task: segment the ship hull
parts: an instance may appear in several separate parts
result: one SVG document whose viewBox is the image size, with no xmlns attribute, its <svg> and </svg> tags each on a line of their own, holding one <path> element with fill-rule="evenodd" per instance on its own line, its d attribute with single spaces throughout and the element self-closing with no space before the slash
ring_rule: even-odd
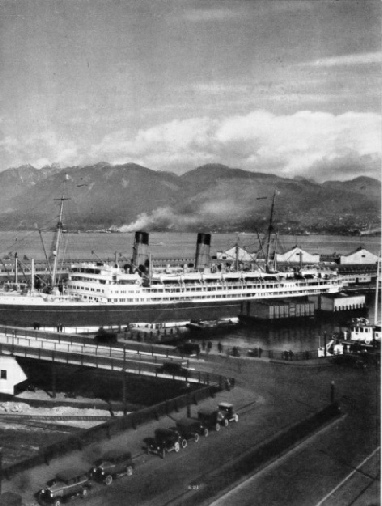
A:
<svg viewBox="0 0 382 506">
<path fill-rule="evenodd" d="M 190 302 L 184 302 L 155 305 L 116 305 L 92 306 L 79 304 L 75 306 L 52 306 L 48 307 L 44 305 L 14 305 L 0 304 L 0 324 L 9 325 L 22 327 L 45 326 L 54 327 L 60 325 L 64 327 L 74 327 L 122 325 L 138 322 L 156 323 L 186 321 L 193 319 L 208 319 L 231 318 L 237 317 L 240 312 L 242 301 L 229 301 L 225 302 L 210 302 L 206 303 Z"/>
<path fill-rule="evenodd" d="M 131 323 L 144 322 L 148 323 L 181 322 L 193 320 L 209 320 L 238 317 L 243 312 L 244 306 L 253 301 L 257 301 L 288 297 L 301 297 L 323 293 L 339 292 L 340 285 L 328 285 L 320 286 L 316 283 L 311 286 L 297 287 L 285 287 L 279 291 L 274 290 L 260 293 L 253 297 L 235 297 L 216 300 L 209 299 L 199 300 L 195 297 L 191 300 L 132 303 L 92 303 L 53 299 L 46 301 L 30 298 L 17 297 L 12 300 L 0 300 L 0 324 L 24 327 L 40 326 L 45 327 L 61 326 L 66 327 L 88 327 L 124 325 Z M 248 306 L 244 312 L 248 314 Z"/>
</svg>

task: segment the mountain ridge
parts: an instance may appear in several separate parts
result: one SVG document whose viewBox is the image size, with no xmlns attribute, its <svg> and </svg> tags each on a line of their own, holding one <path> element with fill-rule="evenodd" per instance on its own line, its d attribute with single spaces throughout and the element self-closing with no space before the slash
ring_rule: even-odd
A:
<svg viewBox="0 0 382 506">
<path fill-rule="evenodd" d="M 219 231 L 252 231 L 263 228 L 268 219 L 271 200 L 274 190 L 278 190 L 275 220 L 284 233 L 295 233 L 299 231 L 349 233 L 366 228 L 371 223 L 379 222 L 380 210 L 380 181 L 363 175 L 345 182 L 329 181 L 321 184 L 304 178 L 287 179 L 275 174 L 248 171 L 219 164 L 201 165 L 181 175 L 166 171 L 156 171 L 135 163 L 111 165 L 106 162 L 100 162 L 94 165 L 64 167 L 48 166 L 38 170 L 30 165 L 7 169 L 0 173 L 0 229 L 33 228 L 35 223 L 48 223 L 47 227 L 54 227 L 57 216 L 57 199 L 66 194 L 71 201 L 66 214 L 67 227 L 74 230 L 112 229 L 126 231 L 142 228 L 153 230 L 195 231 L 201 228 Z"/>
</svg>

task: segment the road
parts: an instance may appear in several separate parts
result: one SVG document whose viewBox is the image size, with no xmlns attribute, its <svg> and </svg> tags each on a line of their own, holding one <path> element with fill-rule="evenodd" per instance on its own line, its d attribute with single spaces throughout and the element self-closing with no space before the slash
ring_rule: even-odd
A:
<svg viewBox="0 0 382 506">
<path fill-rule="evenodd" d="M 239 422 L 201 439 L 198 443 L 190 442 L 187 448 L 178 454 L 171 453 L 163 460 L 156 456 L 145 456 L 142 450 L 143 438 L 151 436 L 155 428 L 174 426 L 174 420 L 186 415 L 183 411 L 143 426 L 84 450 L 30 471 L 27 475 L 4 483 L 9 487 L 18 487 L 25 495 L 26 505 L 39 488 L 61 468 L 81 464 L 89 467 L 102 451 L 114 447 L 128 447 L 136 457 L 136 468 L 133 476 L 119 479 L 109 487 L 96 484 L 89 497 L 80 502 L 84 506 L 116 506 L 130 504 L 137 506 L 181 506 L 186 497 L 198 493 L 195 486 L 204 487 L 212 473 L 220 469 L 224 476 L 224 465 L 282 429 L 312 414 L 329 402 L 331 381 L 335 381 L 335 393 L 341 404 L 345 416 L 338 422 L 317 434 L 236 490 L 230 496 L 219 498 L 215 505 L 267 505 L 318 506 L 323 499 L 326 506 L 343 504 L 361 506 L 357 499 L 375 488 L 379 491 L 379 463 L 377 453 L 372 454 L 380 444 L 380 372 L 375 369 L 353 369 L 336 366 L 326 367 L 303 367 L 296 364 L 275 363 L 252 359 L 223 358 L 215 362 L 200 362 L 197 368 L 236 377 L 236 387 L 202 403 L 212 406 L 223 400 L 233 402 L 239 413 Z M 191 415 L 195 415 L 200 406 L 193 406 Z M 342 493 L 348 502 L 337 502 Z M 368 457 L 364 464 L 357 468 Z"/>
<path fill-rule="evenodd" d="M 280 505 L 297 506 L 305 505 L 326 506 L 341 506 L 378 504 L 380 493 L 380 471 L 379 446 L 367 455 L 358 464 L 354 465 L 355 459 L 348 453 L 337 455 L 339 447 L 336 436 L 338 431 L 347 431 L 349 419 L 345 419 L 338 423 L 338 427 L 332 426 L 301 446 L 298 450 L 292 452 L 262 472 L 250 478 L 211 504 L 211 506 L 231 506 L 238 505 L 245 506 L 268 505 L 276 506 Z"/>
</svg>

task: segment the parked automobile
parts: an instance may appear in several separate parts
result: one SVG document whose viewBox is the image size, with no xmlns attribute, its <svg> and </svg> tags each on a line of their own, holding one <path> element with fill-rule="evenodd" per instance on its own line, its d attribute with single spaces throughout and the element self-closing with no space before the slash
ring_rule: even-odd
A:
<svg viewBox="0 0 382 506">
<path fill-rule="evenodd" d="M 146 444 L 146 453 L 160 455 L 163 459 L 167 453 L 172 451 L 179 452 L 181 447 L 185 448 L 187 445 L 187 440 L 181 437 L 180 433 L 175 429 L 156 429 L 154 438 L 148 438 L 145 440 Z"/>
<path fill-rule="evenodd" d="M 200 353 L 200 348 L 199 344 L 195 343 L 184 342 L 175 349 L 180 353 L 185 355 L 194 356 L 198 356 Z"/>
<path fill-rule="evenodd" d="M 91 486 L 90 484 L 90 480 L 87 470 L 73 468 L 58 473 L 54 479 L 48 481 L 45 488 L 39 491 L 38 496 L 39 501 L 44 504 L 52 504 L 55 506 L 61 506 L 62 503 L 71 498 L 77 496 L 86 497 Z"/>
<path fill-rule="evenodd" d="M 181 362 L 166 361 L 157 370 L 158 373 L 169 374 L 169 375 L 178 376 L 187 376 L 188 370 L 184 367 L 185 363 Z"/>
<path fill-rule="evenodd" d="M 194 439 L 195 443 L 199 441 L 200 435 L 207 437 L 209 432 L 207 427 L 204 426 L 201 421 L 196 419 L 190 418 L 184 418 L 180 420 L 176 423 L 177 429 L 182 437 L 187 440 Z"/>
<path fill-rule="evenodd" d="M 103 454 L 101 458 L 94 462 L 93 467 L 90 469 L 89 476 L 96 481 L 105 483 L 106 485 L 110 485 L 115 478 L 126 475 L 130 477 L 133 473 L 134 464 L 133 464 L 131 452 L 120 450 L 111 450 Z"/>
<path fill-rule="evenodd" d="M 224 420 L 223 414 L 217 409 L 203 409 L 198 412 L 198 419 L 201 423 L 203 427 L 209 430 L 212 429 L 219 431 Z"/>
<path fill-rule="evenodd" d="M 229 422 L 238 422 L 238 414 L 234 412 L 233 408 L 233 404 L 223 402 L 218 405 L 218 408 L 222 414 L 224 418 L 223 422 L 225 426 L 227 426 Z"/>
</svg>

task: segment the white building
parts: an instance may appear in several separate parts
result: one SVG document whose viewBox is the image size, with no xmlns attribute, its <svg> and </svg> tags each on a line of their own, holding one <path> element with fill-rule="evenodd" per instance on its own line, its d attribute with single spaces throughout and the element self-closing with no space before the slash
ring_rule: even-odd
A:
<svg viewBox="0 0 382 506">
<path fill-rule="evenodd" d="M 377 264 L 378 260 L 378 256 L 373 254 L 361 246 L 354 251 L 346 255 L 339 255 L 339 264 Z"/>
<path fill-rule="evenodd" d="M 230 249 L 225 251 L 216 251 L 216 259 L 223 260 L 236 261 L 236 257 L 241 262 L 253 262 L 255 258 L 255 255 L 249 253 L 244 249 L 240 247 L 236 248 L 235 246 Z"/>
<path fill-rule="evenodd" d="M 296 246 L 287 252 L 283 254 L 276 254 L 276 259 L 277 263 L 298 263 L 311 264 L 315 264 L 319 263 L 320 259 L 320 254 L 311 254 L 303 250 L 300 247 Z"/>
<path fill-rule="evenodd" d="M 336 311 L 349 310 L 360 309 L 365 307 L 365 294 L 355 294 L 351 295 L 343 293 L 338 293 L 336 294 L 321 294 L 321 305 L 320 309 L 323 311 Z"/>
<path fill-rule="evenodd" d="M 23 370 L 14 357 L 0 355 L 0 393 L 14 395 L 14 387 L 21 382 L 26 380 L 27 378 Z"/>
</svg>

